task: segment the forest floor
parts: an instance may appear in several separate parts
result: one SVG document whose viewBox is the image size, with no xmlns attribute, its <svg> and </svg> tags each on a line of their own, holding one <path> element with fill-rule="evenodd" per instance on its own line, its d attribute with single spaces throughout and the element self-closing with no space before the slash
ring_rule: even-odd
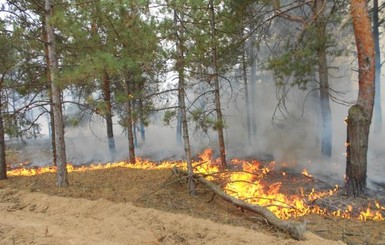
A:
<svg viewBox="0 0 385 245">
<path fill-rule="evenodd" d="M 306 241 L 298 242 L 293 240 L 287 235 L 268 225 L 263 218 L 238 209 L 217 197 L 212 198 L 212 193 L 203 186 L 198 185 L 198 195 L 194 197 L 189 195 L 185 183 L 170 182 L 171 171 L 167 169 L 161 170 L 144 170 L 121 168 L 69 173 L 70 188 L 56 188 L 55 183 L 56 174 L 50 173 L 27 177 L 11 177 L 0 182 L 0 244 L 199 244 L 342 244 L 341 240 L 348 244 L 385 244 L 385 222 L 371 221 L 366 222 L 314 215 L 299 218 L 300 221 L 308 220 Z M 169 180 L 169 185 L 163 186 Z"/>
<path fill-rule="evenodd" d="M 350 220 L 328 216 L 312 215 L 297 218 L 297 221 L 307 221 L 306 241 L 297 242 L 288 235 L 267 224 L 265 219 L 257 215 L 239 209 L 216 196 L 204 186 L 197 185 L 197 196 L 191 196 L 188 192 L 186 183 L 175 181 L 175 176 L 169 169 L 149 170 L 117 167 L 83 172 L 70 172 L 68 176 L 70 184 L 68 188 L 56 188 L 56 173 L 48 173 L 25 177 L 19 176 L 0 181 L 0 244 L 12 245 L 19 244 L 77 244 L 230 244 L 350 244 L 354 245 L 362 244 L 385 245 L 385 221 L 366 221 Z M 47 158 L 50 153 L 47 147 L 42 148 L 40 144 L 32 144 L 22 150 L 16 148 L 7 150 L 7 162 L 23 162 L 31 158 L 41 162 L 38 157 Z M 318 184 L 316 180 L 296 176 L 295 181 L 283 182 L 281 190 L 285 193 L 296 191 L 301 187 L 312 188 L 311 184 Z M 272 182 L 283 176 L 278 172 L 271 172 Z M 361 202 L 366 203 L 366 199 L 361 197 Z M 357 206 L 362 204 L 355 198 Z M 323 200 L 327 202 L 334 200 Z"/>
</svg>

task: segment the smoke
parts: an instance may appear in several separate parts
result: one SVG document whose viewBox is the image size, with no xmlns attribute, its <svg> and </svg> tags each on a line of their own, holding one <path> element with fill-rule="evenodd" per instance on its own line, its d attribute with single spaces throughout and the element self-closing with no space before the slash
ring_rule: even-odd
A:
<svg viewBox="0 0 385 245">
<path fill-rule="evenodd" d="M 336 60 L 338 70 L 330 70 L 330 85 L 333 90 L 332 94 L 333 98 L 339 101 L 331 101 L 332 117 L 332 158 L 324 159 L 320 153 L 320 141 L 321 119 L 319 100 L 315 92 L 309 93 L 311 86 L 306 90 L 293 87 L 287 95 L 285 102 L 286 110 L 282 113 L 278 110 L 273 118 L 279 100 L 274 82 L 268 74 L 264 76 L 257 82 L 254 96 L 255 102 L 250 109 L 254 111 L 257 129 L 255 137 L 249 140 L 246 119 L 246 108 L 244 92 L 239 91 L 236 96 L 223 94 L 222 101 L 223 111 L 226 121 L 225 129 L 227 158 L 250 158 L 269 161 L 273 160 L 280 164 L 288 165 L 300 171 L 304 168 L 308 169 L 311 174 L 341 184 L 344 177 L 346 160 L 345 156 L 346 126 L 344 122 L 350 106 L 355 103 L 358 88 L 357 73 L 352 71 L 352 64 L 346 65 L 346 60 Z M 77 164 L 81 164 L 93 162 L 106 162 L 123 160 L 128 158 L 128 149 L 127 136 L 119 125 L 115 116 L 114 130 L 116 149 L 116 154 L 112 157 L 109 151 L 106 135 L 106 127 L 104 121 L 95 117 L 90 122 L 78 127 L 66 127 L 66 144 L 68 161 Z M 141 141 L 139 132 L 136 155 L 156 161 L 184 159 L 183 145 L 177 142 L 175 125 L 164 125 L 161 119 L 154 117 L 150 124 L 146 129 L 146 142 Z M 371 131 L 368 155 L 368 183 L 371 187 L 375 187 L 384 182 L 383 178 L 385 154 L 383 148 L 385 133 L 375 133 Z M 51 164 L 50 146 L 49 138 L 46 134 L 43 139 L 27 141 L 27 146 L 23 151 L 24 157 L 39 166 Z M 206 134 L 199 133 L 191 125 L 190 132 L 191 145 L 193 155 L 197 154 L 205 148 L 210 147 L 218 150 L 216 131 L 211 130 Z"/>
<path fill-rule="evenodd" d="M 277 111 L 273 120 L 275 110 L 279 100 L 276 95 L 276 87 L 272 80 L 265 76 L 264 80 L 259 80 L 256 86 L 256 92 L 254 96 L 255 104 L 249 109 L 254 111 L 257 129 L 256 136 L 250 140 L 246 127 L 246 113 L 245 98 L 241 91 L 237 97 L 223 96 L 223 106 L 226 123 L 225 133 L 226 137 L 227 158 L 243 158 L 265 160 L 269 161 L 274 159 L 278 164 L 283 163 L 300 171 L 305 167 L 314 175 L 318 175 L 341 182 L 343 178 L 345 169 L 345 154 L 346 126 L 344 122 L 349 106 L 332 102 L 332 159 L 324 159 L 320 153 L 320 138 L 321 122 L 319 100 L 314 92 L 309 94 L 310 89 L 304 90 L 293 87 L 286 97 L 286 110 L 282 112 Z M 83 164 L 124 160 L 128 158 L 128 146 L 126 134 L 117 122 L 117 117 L 114 118 L 114 129 L 116 153 L 113 157 L 110 153 L 108 147 L 105 122 L 100 117 L 94 116 L 88 122 L 76 127 L 67 126 L 65 130 L 67 161 L 76 164 Z M 160 116 L 152 118 L 151 124 L 146 128 L 146 142 L 141 141 L 139 131 L 137 135 L 138 144 L 136 150 L 137 156 L 150 159 L 155 161 L 184 159 L 183 145 L 177 142 L 175 125 L 164 125 Z M 27 143 L 24 153 L 34 165 L 45 165 L 52 162 L 50 152 L 50 143 L 48 135 L 37 144 L 33 141 Z M 369 160 L 368 177 L 380 181 L 380 161 L 385 157 L 380 146 L 384 135 L 372 135 L 369 153 Z M 210 129 L 208 134 L 202 134 L 190 127 L 190 136 L 193 156 L 197 154 L 205 148 L 210 147 L 218 150 L 216 131 Z M 350 80 L 335 79 L 330 81 L 332 89 L 343 93 L 338 95 L 340 100 L 349 104 L 353 102 L 357 92 L 357 82 Z M 44 152 L 39 151 L 36 147 L 44 147 Z"/>
<path fill-rule="evenodd" d="M 227 130 L 227 152 L 230 157 L 251 157 L 264 160 L 263 156 L 270 155 L 279 164 L 284 164 L 299 171 L 306 167 L 312 174 L 326 180 L 342 184 L 344 179 L 346 160 L 345 154 L 346 150 L 346 125 L 344 121 L 348 113 L 349 107 L 354 104 L 357 97 L 358 86 L 356 75 L 349 66 L 341 65 L 338 71 L 331 72 L 331 77 L 338 77 L 329 81 L 331 89 L 332 131 L 331 139 L 332 145 L 332 158 L 325 158 L 321 153 L 322 120 L 320 108 L 320 102 L 317 89 L 312 92 L 311 84 L 304 90 L 293 86 L 285 97 L 285 108 L 274 113 L 280 98 L 276 93 L 276 87 L 273 81 L 267 75 L 257 83 L 256 93 L 254 94 L 256 102 L 252 107 L 256 115 L 257 133 L 255 138 L 250 141 L 247 134 L 246 125 L 246 107 L 242 98 L 235 103 L 231 103 L 227 108 L 226 113 L 229 126 Z M 373 179 L 377 174 L 371 173 L 374 171 L 378 172 L 382 167 L 372 160 L 378 161 L 379 156 L 376 152 L 382 137 L 372 134 L 368 156 L 368 178 Z"/>
</svg>

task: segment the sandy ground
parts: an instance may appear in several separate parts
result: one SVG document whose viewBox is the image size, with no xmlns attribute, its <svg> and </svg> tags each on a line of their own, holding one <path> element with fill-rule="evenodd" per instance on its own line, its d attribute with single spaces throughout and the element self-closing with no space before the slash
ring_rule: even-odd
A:
<svg viewBox="0 0 385 245">
<path fill-rule="evenodd" d="M 197 185 L 198 196 L 193 197 L 188 193 L 187 184 L 174 176 L 169 169 L 150 170 L 119 168 L 69 173 L 70 186 L 66 188 L 56 188 L 56 173 L 49 173 L 26 177 L 17 177 L 11 176 L 6 180 L 0 181 L 0 245 L 7 244 L 107 244 L 260 244 L 343 244 L 342 241 L 350 245 L 385 245 L 385 221 L 369 221 L 365 222 L 327 216 L 311 215 L 296 218 L 300 222 L 307 222 L 306 242 L 295 242 L 289 235 L 269 225 L 262 217 L 242 210 L 216 196 L 203 185 Z M 305 178 L 305 183 L 297 182 L 302 186 L 312 184 Z M 296 187 L 292 182 L 289 189 L 296 192 Z"/>
<path fill-rule="evenodd" d="M 326 240 L 308 232 L 306 236 L 307 241 L 296 241 L 286 238 L 281 238 L 257 232 L 250 229 L 215 223 L 209 220 L 196 218 L 185 215 L 168 213 L 154 209 L 136 207 L 129 203 L 114 203 L 104 199 L 92 200 L 77 198 L 50 196 L 46 194 L 21 191 L 6 188 L 0 190 L 0 244 L 51 244 L 62 245 L 74 244 L 78 245 L 83 244 L 315 244 L 344 244 L 340 242 Z"/>
</svg>

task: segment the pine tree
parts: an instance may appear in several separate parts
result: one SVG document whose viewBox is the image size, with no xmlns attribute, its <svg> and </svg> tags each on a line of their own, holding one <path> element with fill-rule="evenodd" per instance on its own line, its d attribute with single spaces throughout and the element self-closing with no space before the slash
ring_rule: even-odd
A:
<svg viewBox="0 0 385 245">
<path fill-rule="evenodd" d="M 49 62 L 48 64 L 50 75 L 51 81 L 52 101 L 53 113 L 54 117 L 55 139 L 55 144 L 57 156 L 57 181 L 56 183 L 58 187 L 65 187 L 69 185 L 67 174 L 66 151 L 65 147 L 64 130 L 63 117 L 62 112 L 61 89 L 57 79 L 58 65 L 58 61 L 55 44 L 56 40 L 54 33 L 54 28 L 51 23 L 53 16 L 53 10 L 55 5 L 52 0 L 45 0 L 46 22 L 48 53 L 48 58 Z"/>
<path fill-rule="evenodd" d="M 192 195 L 196 194 L 195 186 L 193 178 L 193 171 L 191 150 L 190 141 L 189 131 L 187 117 L 187 111 L 185 101 L 186 94 L 185 67 L 185 36 L 185 29 L 183 28 L 184 18 L 184 14 L 178 11 L 178 6 L 173 6 L 174 10 L 174 21 L 175 35 L 176 57 L 176 63 L 175 68 L 178 73 L 178 102 L 179 106 L 178 111 L 178 119 L 180 127 L 178 127 L 183 132 L 180 132 L 181 136 L 183 135 L 183 142 L 185 155 L 187 163 L 188 174 L 188 178 L 189 190 Z"/>
<path fill-rule="evenodd" d="M 359 78 L 359 89 L 357 102 L 349 109 L 348 116 L 346 120 L 347 124 L 347 138 L 346 161 L 346 170 L 345 185 L 346 193 L 351 196 L 359 196 L 364 192 L 366 187 L 367 161 L 367 155 L 370 127 L 373 111 L 375 88 L 375 59 L 374 44 L 371 21 L 368 12 L 367 2 L 364 0 L 351 0 L 351 14 L 352 18 L 357 50 Z"/>
<path fill-rule="evenodd" d="M 318 0 L 311 1 L 310 10 L 300 4 L 296 7 L 291 6 L 288 10 L 280 6 L 282 2 L 277 0 L 272 3 L 276 16 L 301 27 L 302 31 L 297 34 L 293 43 L 288 45 L 283 49 L 290 50 L 282 55 L 270 60 L 267 67 L 274 70 L 278 80 L 282 81 L 284 77 L 288 77 L 293 76 L 294 81 L 290 86 L 297 86 L 303 89 L 307 89 L 308 85 L 313 78 L 313 74 L 318 73 L 319 89 L 319 100 L 322 118 L 320 118 L 322 124 L 320 132 L 321 144 L 321 152 L 323 156 L 328 157 L 332 156 L 332 116 L 330 102 L 330 93 L 328 65 L 328 47 L 335 46 L 331 37 L 327 30 L 328 24 L 334 19 L 337 11 L 336 2 L 332 1 Z M 300 9 L 299 13 L 304 13 L 301 15 L 295 13 L 295 9 Z M 281 81 L 278 85 L 283 85 Z"/>
</svg>

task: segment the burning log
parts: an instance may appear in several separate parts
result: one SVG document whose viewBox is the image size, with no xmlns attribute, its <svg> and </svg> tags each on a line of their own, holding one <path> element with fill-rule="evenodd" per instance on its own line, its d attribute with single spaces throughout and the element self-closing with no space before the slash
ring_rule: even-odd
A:
<svg viewBox="0 0 385 245">
<path fill-rule="evenodd" d="M 294 239 L 299 240 L 304 240 L 304 234 L 306 230 L 306 223 L 295 222 L 283 220 L 280 219 L 276 216 L 268 209 L 258 205 L 253 205 L 241 200 L 231 196 L 222 191 L 220 187 L 213 183 L 207 180 L 203 177 L 196 174 L 193 175 L 194 179 L 203 184 L 209 188 L 217 195 L 223 199 L 240 208 L 248 211 L 254 213 L 258 214 L 262 216 L 266 219 L 268 223 L 282 231 L 289 233 Z M 174 174 L 179 175 L 187 176 L 187 172 L 173 167 Z"/>
</svg>

